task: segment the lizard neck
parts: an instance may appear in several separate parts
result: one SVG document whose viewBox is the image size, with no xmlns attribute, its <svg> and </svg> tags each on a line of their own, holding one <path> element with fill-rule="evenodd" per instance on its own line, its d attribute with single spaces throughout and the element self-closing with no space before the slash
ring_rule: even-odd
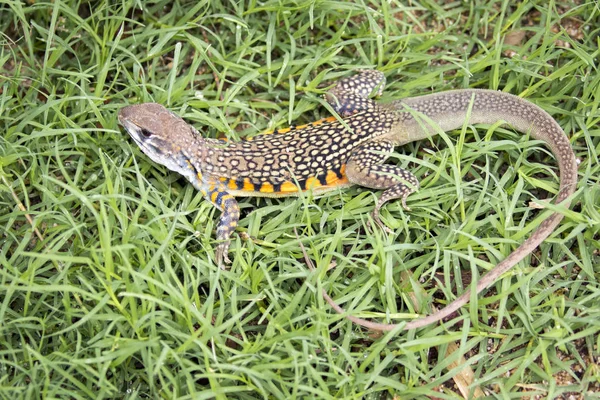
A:
<svg viewBox="0 0 600 400">
<path fill-rule="evenodd" d="M 192 127 L 195 131 L 192 139 L 182 146 L 174 157 L 177 163 L 177 172 L 185 176 L 188 181 L 197 189 L 200 190 L 207 174 L 207 161 L 210 153 L 211 154 L 218 150 L 210 144 L 211 139 L 205 139 Z M 173 167 L 168 168 L 175 170 Z"/>
</svg>

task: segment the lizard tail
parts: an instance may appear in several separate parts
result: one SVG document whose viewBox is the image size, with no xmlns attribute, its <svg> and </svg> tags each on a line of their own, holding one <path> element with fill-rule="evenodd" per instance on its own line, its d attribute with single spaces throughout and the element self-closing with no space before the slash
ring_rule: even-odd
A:
<svg viewBox="0 0 600 400">
<path fill-rule="evenodd" d="M 390 103 L 388 107 L 400 112 L 399 129 L 403 130 L 403 136 L 407 138 L 399 144 L 427 138 L 438 133 L 440 129 L 446 131 L 459 128 L 465 124 L 474 124 L 479 123 L 492 124 L 502 120 L 520 132 L 528 133 L 534 138 L 545 142 L 557 159 L 560 175 L 560 187 L 556 202 L 567 208 L 570 202 L 569 197 L 575 192 L 577 180 L 577 161 L 567 136 L 555 120 L 546 112 L 536 105 L 511 94 L 489 90 L 468 89 L 451 91 L 401 100 Z M 405 330 L 419 328 L 441 320 L 468 303 L 473 293 L 478 294 L 492 285 L 503 274 L 509 270 L 541 244 L 554 230 L 563 218 L 561 213 L 553 213 L 515 250 L 486 274 L 478 280 L 475 288 L 468 290 L 445 307 L 428 316 L 411 321 L 404 326 Z M 382 324 L 351 317 L 353 322 L 371 329 L 390 331 L 396 329 L 398 324 Z M 339 312 L 345 312 L 336 304 L 334 308 Z"/>
</svg>

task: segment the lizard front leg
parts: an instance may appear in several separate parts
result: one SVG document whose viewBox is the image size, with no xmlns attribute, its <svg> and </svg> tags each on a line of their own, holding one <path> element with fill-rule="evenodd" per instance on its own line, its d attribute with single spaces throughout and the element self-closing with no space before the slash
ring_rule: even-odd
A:
<svg viewBox="0 0 600 400">
<path fill-rule="evenodd" d="M 221 241 L 217 247 L 215 260 L 219 268 L 224 269 L 224 264 L 230 264 L 231 262 L 227 255 L 230 244 L 230 236 L 235 230 L 238 224 L 240 213 L 239 205 L 235 199 L 221 183 L 209 182 L 204 182 L 200 189 L 205 198 L 219 209 L 222 213 L 218 222 L 216 231 L 217 240 Z"/>
<path fill-rule="evenodd" d="M 401 199 L 403 207 L 407 210 L 409 209 L 406 204 L 406 198 L 419 187 L 419 183 L 416 177 L 411 172 L 396 166 L 387 164 L 383 164 L 393 150 L 394 146 L 392 142 L 385 140 L 379 140 L 366 143 L 353 151 L 348 161 L 346 168 L 346 174 L 350 182 L 363 186 L 376 189 L 386 189 L 380 197 L 372 214 L 374 221 L 385 230 L 390 231 L 381 221 L 379 214 L 381 207 L 387 202 L 394 199 Z"/>
</svg>

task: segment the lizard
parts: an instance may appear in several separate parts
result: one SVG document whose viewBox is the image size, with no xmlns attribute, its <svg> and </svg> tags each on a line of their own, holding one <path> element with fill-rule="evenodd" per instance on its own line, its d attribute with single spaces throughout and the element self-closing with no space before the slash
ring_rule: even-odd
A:
<svg viewBox="0 0 600 400">
<path fill-rule="evenodd" d="M 396 166 L 384 163 L 396 146 L 431 137 L 439 132 L 460 128 L 464 124 L 493 124 L 500 122 L 545 143 L 557 160 L 559 172 L 559 188 L 555 203 L 568 208 L 577 183 L 577 160 L 566 134 L 555 120 L 539 106 L 514 95 L 499 91 L 480 89 L 453 90 L 381 103 L 370 99 L 371 94 L 382 95 L 385 84 L 385 74 L 376 70 L 363 70 L 352 76 L 339 80 L 324 96 L 339 116 L 325 118 L 306 125 L 279 130 L 240 141 L 228 141 L 202 137 L 196 129 L 174 113 L 157 103 L 145 103 L 126 106 L 119 110 L 118 119 L 134 141 L 149 158 L 186 177 L 202 195 L 222 212 L 216 230 L 216 236 L 219 241 L 215 255 L 217 264 L 222 268 L 231 262 L 228 257 L 230 237 L 238 225 L 240 210 L 235 196 L 259 196 L 274 197 L 297 196 L 300 192 L 311 190 L 316 193 L 323 193 L 355 184 L 383 191 L 372 212 L 372 218 L 379 225 L 384 227 L 379 215 L 380 208 L 389 201 L 399 199 L 407 210 L 406 198 L 420 186 L 414 173 Z M 404 324 L 403 329 L 414 329 L 442 320 L 469 302 L 471 295 L 481 293 L 542 243 L 555 230 L 564 215 L 555 211 L 516 249 L 479 279 L 475 286 L 438 311 Z M 353 321 L 369 328 L 388 331 L 396 328 L 398 324 L 382 324 L 348 316 Z M 339 313 L 346 312 L 323 291 L 327 301 Z"/>
</svg>

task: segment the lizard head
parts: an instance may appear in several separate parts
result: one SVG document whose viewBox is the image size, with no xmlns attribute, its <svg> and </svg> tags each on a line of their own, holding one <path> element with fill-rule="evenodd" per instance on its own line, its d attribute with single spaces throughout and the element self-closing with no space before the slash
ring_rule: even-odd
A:
<svg viewBox="0 0 600 400">
<path fill-rule="evenodd" d="M 119 111 L 118 116 L 119 121 L 144 153 L 155 162 L 163 165 L 170 169 L 183 175 L 194 184 L 202 177 L 199 168 L 199 162 L 192 162 L 192 160 L 201 160 L 203 147 L 201 138 L 195 129 L 178 116 L 159 104 L 153 103 L 144 103 L 124 107 Z"/>
</svg>

